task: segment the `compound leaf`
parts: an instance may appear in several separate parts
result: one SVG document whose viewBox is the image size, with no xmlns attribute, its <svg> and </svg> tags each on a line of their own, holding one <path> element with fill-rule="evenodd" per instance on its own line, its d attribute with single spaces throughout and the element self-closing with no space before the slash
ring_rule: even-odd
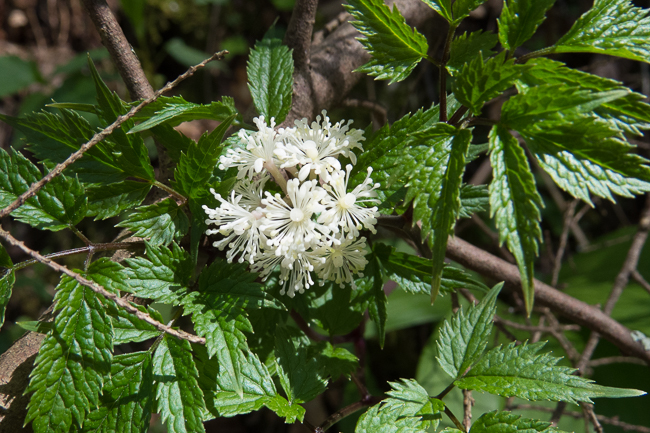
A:
<svg viewBox="0 0 650 433">
<path fill-rule="evenodd" d="M 60 175 L 54 178 L 21 206 L 10 214 L 15 218 L 36 228 L 56 231 L 76 225 L 85 217 L 88 205 L 83 186 L 76 178 Z M 4 208 L 13 202 L 33 184 L 41 179 L 42 175 L 39 169 L 20 153 L 13 149 L 8 153 L 0 148 L 0 208 Z"/>
<path fill-rule="evenodd" d="M 431 302 L 434 302 L 440 290 L 444 261 L 448 238 L 453 232 L 456 220 L 460 217 L 460 190 L 465 169 L 467 152 L 473 135 L 469 129 L 459 130 L 451 142 L 451 151 L 442 181 L 440 195 L 437 197 L 430 195 L 428 204 L 431 209 L 431 226 L 434 232 L 432 250 L 433 263 L 432 270 Z"/>
<path fill-rule="evenodd" d="M 452 87 L 454 95 L 459 102 L 470 109 L 473 113 L 478 114 L 485 103 L 497 96 L 502 92 L 512 86 L 515 81 L 528 66 L 515 64 L 514 58 L 506 61 L 505 52 L 485 61 L 481 51 L 473 60 L 465 65 L 457 75 Z"/>
<path fill-rule="evenodd" d="M 649 10 L 634 6 L 630 0 L 594 0 L 594 6 L 577 20 L 569 31 L 553 47 L 555 53 L 574 52 L 586 52 L 611 55 L 644 62 L 650 62 L 650 23 Z"/>
<path fill-rule="evenodd" d="M 522 418 L 521 415 L 516 415 L 509 412 L 502 412 L 494 411 L 483 414 L 471 427 L 470 433 L 514 433 L 518 432 L 535 433 L 562 433 L 562 431 L 552 426 L 551 423 L 533 419 Z"/>
<path fill-rule="evenodd" d="M 373 58 L 370 62 L 355 70 L 355 72 L 364 72 L 381 80 L 390 79 L 390 84 L 404 80 L 421 60 L 427 56 L 428 46 L 426 39 L 422 34 L 408 25 L 395 4 L 392 10 L 381 0 L 351 0 L 346 8 L 356 20 L 351 22 L 364 37 L 358 39 Z"/>
<path fill-rule="evenodd" d="M 534 262 L 538 252 L 538 244 L 542 235 L 539 222 L 541 218 L 540 210 L 544 204 L 536 188 L 535 181 L 523 148 L 519 145 L 518 140 L 502 127 L 494 126 L 490 133 L 490 161 L 493 168 L 493 179 L 489 187 L 490 199 L 490 212 L 499 231 L 499 243 L 506 242 L 509 250 L 513 253 L 519 268 L 527 313 L 531 314 L 534 298 Z"/>
<path fill-rule="evenodd" d="M 451 319 L 446 321 L 440 330 L 440 336 L 437 342 L 439 363 L 445 372 L 455 378 L 461 377 L 481 356 L 487 344 L 487 340 L 491 332 L 493 319 L 496 312 L 496 301 L 503 284 L 499 284 L 490 290 L 480 303 L 469 307 L 466 314 L 461 308 Z"/>
<path fill-rule="evenodd" d="M 220 155 L 223 148 L 222 140 L 225 133 L 235 118 L 234 114 L 226 119 L 216 128 L 209 134 L 204 134 L 200 139 L 198 143 L 192 141 L 187 152 L 182 154 L 174 175 L 175 181 L 171 184 L 176 190 L 185 196 L 195 198 L 207 189 L 208 182 L 211 178 Z"/>
<path fill-rule="evenodd" d="M 129 258 L 124 261 L 129 266 L 124 270 L 127 276 L 126 281 L 129 291 L 142 298 L 152 299 L 158 302 L 178 304 L 187 290 L 193 269 L 188 253 L 179 247 L 176 243 L 172 243 L 171 249 L 163 246 L 156 246 L 147 242 L 145 245 L 147 258 L 141 257 Z"/>
<path fill-rule="evenodd" d="M 492 349 L 462 378 L 455 381 L 456 385 L 462 389 L 468 389 L 491 393 L 506 397 L 514 396 L 529 400 L 543 400 L 562 401 L 571 403 L 584 402 L 591 402 L 591 398 L 602 397 L 618 398 L 644 395 L 646 393 L 638 390 L 607 387 L 594 384 L 593 381 L 574 375 L 575 369 L 556 365 L 560 358 L 554 357 L 548 353 L 537 354 L 547 342 L 540 342 L 531 344 L 524 343 L 518 346 L 514 343 Z"/>
<path fill-rule="evenodd" d="M 257 42 L 250 54 L 247 67 L 249 87 L 255 106 L 259 114 L 264 116 L 268 119 L 275 118 L 276 123 L 282 123 L 288 114 L 291 107 L 293 88 L 293 74 L 294 68 L 292 52 L 287 46 L 283 45 L 281 40 L 266 35 L 261 41 Z"/>
<path fill-rule="evenodd" d="M 152 185 L 148 183 L 126 180 L 121 182 L 87 188 L 88 200 L 89 200 L 88 209 L 86 216 L 94 216 L 96 220 L 102 220 L 119 215 L 122 211 L 133 208 L 141 204 L 150 190 Z"/>
<path fill-rule="evenodd" d="M 134 232 L 132 236 L 145 238 L 149 238 L 149 243 L 153 245 L 166 245 L 176 239 L 182 238 L 187 232 L 189 228 L 189 220 L 181 207 L 170 197 L 160 202 L 154 204 L 138 207 L 122 221 L 115 226 L 120 227 L 124 227 Z"/>
<path fill-rule="evenodd" d="M 546 12 L 553 6 L 555 0 L 507 0 L 504 3 L 500 18 L 498 19 L 499 29 L 498 37 L 503 47 L 507 50 L 513 51 L 533 36 L 538 27 L 545 19 Z"/>
<path fill-rule="evenodd" d="M 450 49 L 450 56 L 446 66 L 447 71 L 453 76 L 459 73 L 465 64 L 470 62 L 476 58 L 480 52 L 483 58 L 490 58 L 494 53 L 493 49 L 498 41 L 498 37 L 493 33 L 480 31 L 465 33 L 452 41 Z"/>
<path fill-rule="evenodd" d="M 114 344 L 116 345 L 133 342 L 141 342 L 159 336 L 161 332 L 156 327 L 121 308 L 115 307 L 109 310 L 113 320 L 112 321 L 114 332 Z M 160 313 L 153 308 L 131 303 L 132 306 L 162 323 L 164 321 Z"/>
<path fill-rule="evenodd" d="M 202 419 L 206 410 L 202 391 L 198 384 L 198 372 L 193 359 L 190 342 L 165 334 L 154 354 L 153 361 L 153 372 L 156 383 L 156 395 L 158 411 L 161 415 L 162 421 L 166 423 L 169 432 L 174 433 L 205 432 Z"/>
<path fill-rule="evenodd" d="M 153 376 L 151 352 L 135 352 L 115 356 L 111 365 L 111 373 L 105 384 L 100 402 L 100 406 L 89 413 L 82 431 L 86 433 L 144 433 L 148 431 L 153 403 Z"/>
<path fill-rule="evenodd" d="M 36 433 L 52 432 L 69 432 L 75 426 L 80 429 L 89 411 L 99 404 L 99 398 L 104 385 L 104 379 L 110 372 L 113 344 L 110 318 L 105 314 L 105 307 L 96 293 L 67 276 L 63 276 L 58 286 L 54 301 L 56 315 L 53 328 L 44 339 L 35 361 L 35 367 L 30 376 L 30 382 L 26 392 L 33 392 L 28 408 L 26 422 L 32 421 L 32 425 Z"/>
</svg>

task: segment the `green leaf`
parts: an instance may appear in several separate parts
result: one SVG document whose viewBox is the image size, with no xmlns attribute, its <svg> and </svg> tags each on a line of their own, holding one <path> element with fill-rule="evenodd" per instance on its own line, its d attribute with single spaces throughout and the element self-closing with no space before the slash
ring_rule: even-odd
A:
<svg viewBox="0 0 650 433">
<path fill-rule="evenodd" d="M 367 256 L 368 262 L 364 270 L 364 277 L 355 281 L 358 288 L 365 292 L 369 292 L 370 296 L 368 307 L 369 317 L 376 323 L 379 339 L 379 344 L 382 349 L 385 341 L 385 328 L 387 317 L 387 306 L 388 300 L 383 289 L 384 285 L 384 281 L 381 269 L 381 265 L 374 251 Z"/>
<path fill-rule="evenodd" d="M 425 432 L 429 429 L 435 430 L 441 417 L 441 413 L 444 409 L 444 403 L 438 399 L 430 398 L 425 390 L 415 380 L 402 378 L 402 382 L 388 382 L 392 389 L 386 393 L 391 397 L 372 407 L 360 417 L 355 430 L 356 433 L 416 433 Z"/>
<path fill-rule="evenodd" d="M 36 195 L 30 198 L 20 207 L 11 213 L 15 218 L 36 228 L 57 231 L 75 225 L 85 217 L 87 205 L 84 189 L 77 179 L 59 175 L 38 191 Z M 41 179 L 42 175 L 39 169 L 16 150 L 11 149 L 11 155 L 0 148 L 0 208 L 6 207 L 28 190 L 31 185 Z"/>
<path fill-rule="evenodd" d="M 198 143 L 192 142 L 187 152 L 183 153 L 177 166 L 174 173 L 175 180 L 172 184 L 172 187 L 185 196 L 195 198 L 199 196 L 201 192 L 208 189 L 208 181 L 212 178 L 214 170 L 220 155 L 223 148 L 222 140 L 225 133 L 235 118 L 234 114 L 225 120 L 209 134 L 203 134 Z"/>
<path fill-rule="evenodd" d="M 449 22 L 453 22 L 452 13 L 451 0 L 421 0 L 426 4 L 434 10 Z"/>
<path fill-rule="evenodd" d="M 15 274 L 13 270 L 4 271 L 0 279 L 0 328 L 4 324 L 5 314 L 6 308 L 12 293 L 12 289 L 15 282 Z M 0 245 L 0 250 L 3 250 L 5 248 Z"/>
<path fill-rule="evenodd" d="M 153 377 L 151 352 L 135 352 L 115 356 L 111 365 L 111 373 L 105 384 L 99 407 L 89 413 L 83 427 L 82 432 L 87 433 L 95 432 L 118 433 L 146 433 L 149 427 L 153 403 Z"/>
<path fill-rule="evenodd" d="M 364 37 L 358 39 L 373 58 L 370 62 L 355 70 L 355 72 L 364 72 L 381 80 L 390 79 L 390 84 L 404 80 L 421 60 L 427 57 L 428 45 L 425 37 L 406 23 L 403 17 L 395 4 L 392 10 L 381 0 L 350 0 L 346 8 L 356 21 L 350 22 Z"/>
<path fill-rule="evenodd" d="M 519 130 L 529 148 L 535 155 L 541 167 L 552 177 L 556 184 L 573 196 L 591 204 L 589 193 L 614 201 L 612 193 L 626 197 L 630 197 L 650 190 L 650 168 L 646 159 L 633 153 L 635 147 L 619 139 L 620 132 L 612 127 L 611 123 L 586 115 L 575 115 L 555 121 L 537 122 Z"/>
<path fill-rule="evenodd" d="M 116 345 L 133 342 L 140 342 L 157 337 L 162 333 L 157 328 L 134 315 L 118 307 L 109 308 L 109 313 L 112 317 L 112 323 L 114 331 L 114 344 Z M 152 317 L 162 323 L 164 321 L 160 313 L 156 310 L 151 308 L 131 303 L 131 305 L 140 311 Z"/>
<path fill-rule="evenodd" d="M 574 115 L 580 113 L 589 113 L 604 103 L 616 100 L 630 94 L 629 89 L 619 89 L 602 92 L 595 92 L 578 85 L 571 87 L 561 84 L 541 85 L 525 89 L 525 91 L 509 99 L 502 107 L 501 123 L 517 130 L 529 127 L 534 123 L 546 120 L 555 120 L 560 121 L 568 115 Z"/>
<path fill-rule="evenodd" d="M 461 205 L 459 213 L 459 218 L 470 218 L 475 213 L 481 212 L 486 210 L 489 204 L 489 195 L 487 185 L 477 185 L 463 184 L 460 190 L 460 197 Z M 469 154 L 467 159 L 469 160 Z"/>
<path fill-rule="evenodd" d="M 308 402 L 326 390 L 328 381 L 317 358 L 308 355 L 309 339 L 292 336 L 287 327 L 277 326 L 276 331 L 276 339 L 275 354 L 277 359 L 280 382 L 287 395 L 290 404 L 296 404 Z"/>
<path fill-rule="evenodd" d="M 168 198 L 160 202 L 150 205 L 139 207 L 116 226 L 126 228 L 134 232 L 133 236 L 138 237 L 149 238 L 149 242 L 153 245 L 167 245 L 173 240 L 182 238 L 187 232 L 189 228 L 189 221 L 182 208 L 178 206 L 172 198 Z"/>
<path fill-rule="evenodd" d="M 13 267 L 13 263 L 5 247 L 1 244 L 0 245 L 0 267 L 8 268 L 12 268 Z"/>
<path fill-rule="evenodd" d="M 253 50 L 251 50 L 247 66 L 248 84 L 257 112 L 268 119 L 275 118 L 275 123 L 280 124 L 285 119 L 291 107 L 293 88 L 293 73 L 294 69 L 292 51 L 279 40 L 267 34 L 261 41 L 257 42 Z"/>
<path fill-rule="evenodd" d="M 465 315 L 461 308 L 451 319 L 446 321 L 440 330 L 440 335 L 437 343 L 439 364 L 452 378 L 459 378 L 481 357 L 487 344 L 487 340 L 491 332 L 493 319 L 496 312 L 496 299 L 504 284 L 500 283 L 493 287 L 479 304 L 470 306 Z"/>
<path fill-rule="evenodd" d="M 432 271 L 431 302 L 435 301 L 440 290 L 444 261 L 448 238 L 453 232 L 456 220 L 460 217 L 461 204 L 460 199 L 460 190 L 465 169 L 467 152 L 472 138 L 472 133 L 469 129 L 459 130 L 451 142 L 451 150 L 445 173 L 442 179 L 440 195 L 436 197 L 431 195 L 427 204 L 431 207 L 431 226 L 434 232 L 432 250 Z"/>
<path fill-rule="evenodd" d="M 113 153 L 123 170 L 133 176 L 150 181 L 155 181 L 155 176 L 146 147 L 140 135 L 127 135 L 126 131 L 130 130 L 134 125 L 133 119 L 127 119 L 106 140 L 113 144 Z M 119 116 L 124 115 L 129 111 L 129 105 L 122 101 L 117 94 L 111 91 L 102 80 L 89 56 L 88 63 L 95 86 L 97 94 L 98 107 L 97 112 L 98 116 L 107 126 L 116 121 Z"/>
<path fill-rule="evenodd" d="M 325 371 L 330 377 L 332 380 L 336 380 L 341 376 L 348 376 L 355 372 L 359 367 L 359 362 L 358 358 L 345 348 L 341 347 L 335 347 L 327 341 L 325 341 L 318 344 L 322 349 L 319 354 L 320 361 Z"/>
<path fill-rule="evenodd" d="M 87 216 L 95 216 L 95 220 L 102 220 L 119 215 L 122 211 L 133 208 L 141 204 L 150 190 L 152 185 L 148 183 L 126 180 L 118 183 L 87 188 L 88 200 L 89 200 Z"/>
<path fill-rule="evenodd" d="M 591 403 L 591 398 L 604 397 L 614 398 L 640 396 L 646 393 L 638 390 L 607 387 L 594 384 L 593 381 L 574 375 L 576 369 L 556 365 L 561 358 L 554 357 L 548 353 L 537 354 L 547 342 L 540 342 L 531 344 L 524 343 L 518 346 L 514 343 L 492 349 L 462 378 L 454 382 L 460 389 L 468 389 L 495 394 L 505 397 L 514 396 L 529 400 L 548 400 L 575 403 L 582 401 Z"/>
<path fill-rule="evenodd" d="M 636 7 L 629 0 L 594 0 L 594 6 L 577 20 L 572 27 L 553 47 L 553 52 L 559 53 L 572 52 L 586 52 L 611 55 L 644 62 L 650 62 L 650 17 L 648 17 L 649 10 Z"/>
<path fill-rule="evenodd" d="M 218 121 L 223 121 L 238 113 L 234 105 L 234 99 L 227 97 L 223 97 L 221 101 L 215 101 L 209 104 L 205 105 L 188 102 L 181 97 L 177 96 L 173 97 L 161 97 L 157 102 L 150 105 L 148 110 L 144 110 L 137 119 L 147 119 L 136 126 L 131 126 L 128 132 L 131 135 L 137 132 L 141 132 L 163 124 L 170 126 L 175 126 L 181 123 L 193 120 L 204 119 L 210 119 Z"/>
<path fill-rule="evenodd" d="M 242 375 L 241 366 L 245 359 L 245 353 L 249 351 L 244 332 L 254 332 L 244 308 L 280 308 L 278 303 L 269 295 L 264 292 L 262 286 L 254 282 L 257 275 L 246 271 L 246 266 L 239 264 L 230 264 L 221 260 L 217 260 L 201 273 L 199 280 L 199 290 L 188 294 L 182 300 L 185 314 L 191 314 L 197 334 L 206 337 L 206 347 L 210 357 L 216 355 L 221 367 L 230 375 L 230 381 L 239 395 L 243 395 Z"/>
<path fill-rule="evenodd" d="M 485 61 L 481 52 L 477 56 L 469 63 L 465 64 L 456 78 L 452 85 L 454 95 L 459 102 L 470 109 L 473 113 L 478 114 L 485 103 L 494 98 L 513 85 L 515 81 L 528 66 L 515 64 L 514 58 L 506 61 L 506 52 L 502 53 Z"/>
<path fill-rule="evenodd" d="M 162 124 L 151 128 L 150 130 L 156 142 L 162 144 L 165 148 L 170 158 L 174 162 L 179 162 L 182 152 L 187 152 L 190 146 L 194 141 L 178 131 L 168 124 Z"/>
<path fill-rule="evenodd" d="M 27 138 L 28 148 L 39 160 L 61 163 L 92 138 L 95 132 L 86 119 L 71 110 L 62 109 L 60 115 L 47 112 L 33 113 L 29 114 L 24 118 L 16 118 L 0 115 L 0 119 L 25 134 Z M 105 141 L 97 144 L 84 153 L 83 157 L 70 166 L 67 170 L 78 175 L 81 181 L 86 182 L 101 183 L 120 182 L 130 175 L 126 170 L 127 166 L 121 164 L 121 158 L 115 153 L 111 143 Z"/>
<path fill-rule="evenodd" d="M 156 397 L 158 410 L 170 433 L 204 432 L 202 417 L 204 411 L 206 410 L 202 392 L 198 384 L 198 372 L 193 359 L 191 347 L 188 341 L 165 334 L 154 354 L 153 361 L 153 372 L 156 383 Z"/>
<path fill-rule="evenodd" d="M 480 54 L 485 58 L 491 57 L 494 53 L 493 49 L 498 41 L 498 37 L 493 33 L 480 30 L 472 33 L 466 33 L 454 39 L 451 44 L 449 60 L 446 65 L 447 71 L 453 76 L 460 72 L 464 65 L 470 62 Z"/>
<path fill-rule="evenodd" d="M 112 358 L 112 331 L 110 319 L 105 313 L 105 308 L 100 299 L 93 291 L 67 276 L 63 276 L 58 286 L 54 302 L 56 315 L 52 331 L 45 337 L 35 361 L 35 367 L 30 376 L 31 380 L 26 392 L 34 392 L 30 400 L 26 422 L 32 421 L 32 425 L 36 433 L 53 432 L 69 432 L 74 426 L 81 427 L 89 411 L 98 405 L 104 382 L 104 377 L 109 374 Z"/>
<path fill-rule="evenodd" d="M 504 412 L 493 411 L 484 414 L 475 421 L 470 430 L 470 433 L 513 433 L 520 432 L 532 433 L 536 432 L 543 433 L 561 433 L 562 431 L 552 426 L 551 423 L 538 420 L 523 418 L 519 415 L 508 412 Z"/>
<path fill-rule="evenodd" d="M 120 264 L 113 261 L 106 257 L 102 257 L 92 262 L 88 268 L 89 277 L 98 284 L 102 286 L 107 290 L 115 294 L 119 294 L 120 291 L 129 292 L 129 287 L 127 281 L 128 278 L 124 267 Z"/>
<path fill-rule="evenodd" d="M 455 23 L 460 23 L 461 20 L 468 16 L 475 9 L 487 0 L 456 0 L 453 4 L 452 10 Z"/>
<path fill-rule="evenodd" d="M 19 91 L 33 83 L 43 80 L 39 72 L 38 67 L 34 61 L 26 61 L 16 56 L 11 55 L 9 56 L 0 56 L 0 98 L 10 95 Z"/>
<path fill-rule="evenodd" d="M 502 127 L 494 126 L 490 133 L 490 161 L 493 168 L 493 179 L 489 187 L 491 214 L 499 231 L 499 243 L 505 242 L 517 261 L 521 277 L 522 290 L 528 316 L 531 313 L 534 299 L 534 264 L 538 251 L 538 243 L 542 238 L 540 223 L 541 218 L 540 209 L 545 206 L 537 190 L 524 149 L 519 145 L 518 140 Z"/>
<path fill-rule="evenodd" d="M 129 287 L 129 291 L 142 298 L 152 299 L 158 302 L 165 303 L 179 304 L 181 299 L 187 292 L 193 269 L 188 253 L 179 247 L 176 243 L 172 243 L 171 250 L 167 247 L 153 245 L 147 242 L 145 245 L 147 258 L 142 257 L 128 258 L 124 262 L 129 266 L 124 270 L 127 276 L 126 283 Z"/>
<path fill-rule="evenodd" d="M 546 12 L 553 6 L 555 0 L 506 0 L 503 7 L 500 18 L 498 19 L 499 31 L 499 41 L 506 50 L 513 51 L 533 36 L 538 27 L 545 19 Z"/>
<path fill-rule="evenodd" d="M 631 92 L 620 82 L 566 67 L 563 63 L 544 58 L 531 59 L 527 64 L 534 66 L 525 71 L 520 78 L 520 82 L 528 86 L 557 85 L 561 84 L 571 87 L 577 87 L 597 92 L 605 92 L 615 90 L 626 90 L 629 94 L 610 101 L 605 101 L 599 106 L 594 109 L 594 114 L 608 120 L 613 120 L 618 128 L 629 134 L 642 135 L 641 129 L 648 129 L 650 125 L 650 105 L 644 102 L 646 96 L 639 93 Z"/>
</svg>

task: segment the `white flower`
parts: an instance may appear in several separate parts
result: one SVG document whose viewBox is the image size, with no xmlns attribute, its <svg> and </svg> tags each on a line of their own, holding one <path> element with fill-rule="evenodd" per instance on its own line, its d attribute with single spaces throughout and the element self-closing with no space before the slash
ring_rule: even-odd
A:
<svg viewBox="0 0 650 433">
<path fill-rule="evenodd" d="M 318 256 L 314 251 L 306 251 L 299 243 L 291 246 L 287 252 L 283 255 L 278 256 L 271 251 L 265 251 L 260 258 L 251 267 L 252 271 L 259 272 L 264 281 L 276 267 L 280 264 L 280 280 L 283 284 L 279 294 L 295 297 L 295 293 L 302 293 L 314 284 L 311 273 L 314 269 L 314 264 L 322 265 L 326 259 Z"/>
<path fill-rule="evenodd" d="M 348 233 L 348 238 L 352 239 L 359 236 L 359 230 L 365 228 L 376 234 L 374 226 L 377 222 L 376 218 L 378 207 L 367 208 L 360 206 L 369 203 L 375 203 L 379 202 L 374 191 L 380 184 L 373 184 L 370 176 L 372 169 L 368 167 L 368 173 L 363 183 L 359 185 L 351 192 L 347 192 L 347 188 L 352 165 L 347 164 L 345 172 L 337 171 L 333 173 L 329 184 L 323 185 L 329 194 L 322 200 L 327 210 L 319 215 L 318 222 L 328 225 L 333 231 L 337 232 L 339 227 Z"/>
<path fill-rule="evenodd" d="M 332 280 L 342 288 L 349 282 L 355 290 L 356 288 L 352 274 L 357 274 L 361 277 L 363 277 L 362 271 L 368 263 L 365 257 L 366 242 L 364 237 L 357 240 L 342 238 L 339 245 L 325 246 L 318 252 L 326 259 L 316 266 L 316 271 L 318 276 L 323 280 Z"/>
<path fill-rule="evenodd" d="M 207 229 L 206 236 L 219 233 L 227 237 L 219 241 L 214 241 L 213 246 L 223 250 L 227 245 L 230 249 L 227 254 L 227 261 L 231 263 L 238 254 L 240 264 L 245 260 L 253 263 L 256 256 L 260 254 L 260 247 L 268 240 L 260 228 L 264 213 L 263 209 L 258 207 L 252 210 L 240 205 L 242 196 L 232 191 L 229 202 L 225 200 L 211 188 L 214 197 L 222 203 L 218 209 L 211 209 L 204 205 L 203 207 L 208 217 L 206 224 L 217 224 L 219 229 Z"/>
<path fill-rule="evenodd" d="M 280 162 L 273 156 L 277 143 L 282 141 L 284 130 L 277 131 L 274 129 L 275 125 L 275 120 L 271 118 L 270 126 L 267 126 L 263 115 L 258 118 L 254 118 L 254 122 L 258 128 L 259 131 L 251 134 L 244 129 L 240 130 L 238 134 L 242 143 L 246 144 L 246 148 L 227 149 L 227 155 L 220 156 L 220 163 L 219 168 L 223 170 L 232 167 L 239 167 L 238 178 L 240 179 L 244 177 L 253 178 L 253 172 L 258 173 L 262 171 L 265 163 L 271 163 L 275 164 Z"/>
<path fill-rule="evenodd" d="M 263 207 L 262 200 L 264 197 L 264 188 L 269 178 L 268 173 L 264 173 L 256 177 L 258 178 L 252 181 L 246 178 L 242 179 L 235 184 L 234 191 L 236 194 L 241 195 L 240 205 L 248 210 L 255 209 L 259 207 Z"/>
<path fill-rule="evenodd" d="M 322 212 L 324 208 L 320 202 L 326 194 L 324 190 L 318 186 L 316 180 L 308 181 L 301 184 L 297 178 L 287 181 L 287 196 L 290 202 L 288 205 L 278 193 L 274 196 L 267 192 L 266 198 L 261 201 L 265 207 L 265 221 L 261 228 L 269 238 L 266 245 L 276 247 L 276 255 L 285 254 L 293 244 L 302 245 L 307 249 L 320 240 L 323 235 L 328 235 L 330 230 L 325 226 L 318 223 L 312 219 L 313 214 Z"/>
<path fill-rule="evenodd" d="M 336 123 L 332 126 L 325 110 L 322 111 L 323 117 L 321 125 L 321 116 L 317 116 L 317 120 L 309 125 L 307 119 L 295 120 L 296 129 L 287 135 L 284 141 L 278 144 L 275 153 L 279 159 L 286 161 L 280 167 L 285 168 L 300 165 L 301 167 L 298 173 L 298 178 L 302 181 L 306 179 L 312 170 L 317 175 L 325 182 L 329 181 L 331 171 L 340 170 L 341 166 L 336 156 L 343 155 L 356 164 L 356 156 L 352 151 L 353 147 L 362 150 L 360 141 L 364 140 L 363 132 L 355 129 L 349 130 L 349 125 L 351 121 L 347 124 Z"/>
</svg>

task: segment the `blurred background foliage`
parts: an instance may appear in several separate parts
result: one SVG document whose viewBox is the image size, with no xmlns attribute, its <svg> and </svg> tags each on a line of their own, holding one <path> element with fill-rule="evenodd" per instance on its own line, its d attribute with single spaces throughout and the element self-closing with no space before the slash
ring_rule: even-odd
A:
<svg viewBox="0 0 650 433">
<path fill-rule="evenodd" d="M 246 79 L 247 52 L 273 24 L 282 33 L 289 22 L 294 0 L 108 0 L 155 89 L 216 51 L 226 49 L 231 52 L 224 62 L 215 62 L 173 91 L 191 102 L 206 103 L 226 95 L 234 97 L 239 110 L 250 118 L 254 115 Z M 105 81 L 125 99 L 129 97 L 80 0 L 0 0 L 0 113 L 16 116 L 43 109 L 51 102 L 95 103 L 95 92 L 86 61 L 88 55 L 96 62 Z M 572 208 L 580 218 L 569 232 L 565 256 L 556 287 L 592 305 L 603 305 L 625 257 L 645 198 L 620 200 L 615 204 L 597 199 L 595 209 L 581 203 L 574 203 L 537 168 L 536 174 L 546 205 L 543 214 L 544 241 L 538 262 L 537 277 L 552 284 L 555 258 L 564 227 L 564 213 Z M 442 320 L 451 315 L 451 300 L 444 296 L 431 308 L 428 296 L 413 296 L 390 286 L 386 346 L 380 351 L 371 322 L 366 329 L 367 352 L 365 375 L 371 392 L 379 394 L 388 388 L 386 381 L 414 377 L 434 396 L 450 383 L 435 361 L 435 333 Z M 437 101 L 437 70 L 424 61 L 408 79 L 392 86 L 364 77 L 342 105 L 329 110 L 333 119 L 353 118 L 357 128 L 376 127 Z M 58 276 L 39 264 L 19 272 L 0 338 L 0 354 L 25 332 L 16 322 L 35 320 L 51 303 Z M 573 54 L 554 57 L 578 69 L 621 81 L 639 93 L 650 94 L 650 75 L 647 65 L 616 58 L 586 54 Z M 564 33 L 580 14 L 592 6 L 591 0 L 557 0 L 545 23 L 518 54 L 550 45 Z M 612 316 L 630 329 L 650 335 L 650 290 L 632 282 L 624 292 Z M 650 390 L 650 376 L 647 365 L 611 364 L 590 368 L 591 377 L 604 385 Z M 207 431 L 247 432 L 306 431 L 302 426 L 287 426 L 265 410 L 254 414 L 209 422 Z M 6 219 L 1 223 L 17 237 L 44 254 L 81 246 L 77 238 L 64 232 L 40 233 L 20 223 Z M 595 412 L 641 426 L 650 426 L 650 396 L 629 400 L 597 400 Z M 457 224 L 458 236 L 510 261 L 509 252 L 498 246 L 497 236 L 486 212 Z M 325 395 L 307 404 L 307 420 L 317 424 L 346 403 L 358 400 L 356 388 L 345 380 L 338 380 Z M 480 30 L 495 31 L 502 1 L 489 0 L 462 23 L 458 33 Z M 528 321 L 521 317 L 522 300 L 512 295 L 499 305 L 499 316 L 519 324 L 538 324 L 544 312 L 540 306 Z M 320 0 L 315 30 L 321 29 L 344 12 L 339 1 Z M 118 232 L 109 225 L 86 221 L 83 230 L 94 242 L 109 242 Z M 468 166 L 466 181 L 479 184 L 489 182 L 489 164 L 484 156 Z M 504 408 L 505 398 L 475 393 L 475 418 L 485 411 Z M 434 51 L 440 50 L 442 21 L 436 17 L 420 30 L 427 36 Z M 194 139 L 217 125 L 211 121 L 196 121 L 178 126 L 181 131 Z M 22 135 L 0 124 L 0 146 L 22 148 Z M 564 333 L 577 352 L 581 351 L 590 333 L 585 328 Z M 549 334 L 542 334 L 549 347 L 569 365 L 572 354 Z M 568 431 L 586 431 L 583 420 L 564 415 L 558 427 Z M 602 340 L 593 359 L 619 355 L 616 347 Z M 645 250 L 637 267 L 646 279 L 650 279 L 650 251 Z M 455 389 L 448 398 L 453 412 L 462 414 L 462 393 Z M 352 432 L 357 417 L 349 417 L 333 428 L 337 431 Z M 354 101 L 379 102 L 380 110 L 353 109 Z M 643 155 L 649 157 L 650 141 L 645 137 L 634 140 Z M 494 344 L 509 342 L 511 336 L 495 329 Z M 527 409 L 525 416 L 550 419 L 550 413 Z M 27 259 L 19 250 L 7 248 L 14 262 Z M 497 118 L 500 102 L 490 104 L 484 112 Z M 64 260 L 67 266 L 82 267 L 81 258 L 73 256 Z M 522 340 L 532 337 L 529 332 L 510 329 L 509 333 Z M 487 141 L 487 128 L 478 127 L 476 143 Z M 415 253 L 407 243 L 395 245 L 404 252 Z M 151 432 L 165 432 L 159 422 L 153 422 Z M 606 425 L 606 432 L 625 431 L 619 427 Z M 636 6 L 649 7 L 649 1 L 635 1 Z M 580 411 L 579 407 L 569 405 L 567 411 Z M 555 404 L 539 405 L 553 411 Z M 83 114 L 98 126 L 92 114 Z M 154 160 L 156 149 L 150 144 Z"/>
</svg>

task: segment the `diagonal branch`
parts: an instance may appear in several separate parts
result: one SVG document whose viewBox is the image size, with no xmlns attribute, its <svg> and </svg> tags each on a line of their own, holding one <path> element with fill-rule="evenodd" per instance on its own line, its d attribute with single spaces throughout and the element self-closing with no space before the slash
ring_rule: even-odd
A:
<svg viewBox="0 0 650 433">
<path fill-rule="evenodd" d="M 12 203 L 0 211 L 0 219 L 6 216 L 25 203 L 26 200 L 33 196 L 44 186 L 55 177 L 62 173 L 67 167 L 82 157 L 85 152 L 103 140 L 123 124 L 122 123 L 131 118 L 143 108 L 156 100 L 165 92 L 173 88 L 182 81 L 191 76 L 198 70 L 202 68 L 208 63 L 214 60 L 220 60 L 229 52 L 225 51 L 221 51 L 200 63 L 189 68 L 186 72 L 175 79 L 156 92 L 150 97 L 144 100 L 130 110 L 127 114 L 120 116 L 110 125 L 100 132 L 94 135 L 92 139 L 83 145 L 67 159 L 58 165 L 40 180 L 31 185 L 29 189 L 22 194 Z"/>
<path fill-rule="evenodd" d="M 22 242 L 13 237 L 11 234 L 0 228 L 0 236 L 8 243 L 19 248 L 40 262 L 59 272 L 63 273 L 68 276 L 74 279 L 79 283 L 89 288 L 98 294 L 112 301 L 125 310 L 155 327 L 161 331 L 188 341 L 201 344 L 205 344 L 205 338 L 200 337 L 193 335 L 181 330 L 177 330 L 159 322 L 130 304 L 127 300 L 119 297 L 119 296 L 108 291 L 103 287 L 92 281 L 76 273 L 33 250 L 28 247 Z"/>
<path fill-rule="evenodd" d="M 83 0 L 84 5 L 88 11 L 89 15 L 100 35 L 103 44 L 109 52 L 112 59 L 117 67 L 119 73 L 126 85 L 130 95 L 134 100 L 150 98 L 154 93 L 153 89 L 146 77 L 144 72 L 136 55 L 131 46 L 128 42 L 120 26 L 111 11 L 105 0 Z"/>
<path fill-rule="evenodd" d="M 296 70 L 304 70 L 308 68 L 310 61 L 310 52 L 313 29 L 318 2 L 318 0 L 297 0 L 285 35 L 284 42 L 289 48 L 293 49 L 293 57 Z"/>
</svg>

